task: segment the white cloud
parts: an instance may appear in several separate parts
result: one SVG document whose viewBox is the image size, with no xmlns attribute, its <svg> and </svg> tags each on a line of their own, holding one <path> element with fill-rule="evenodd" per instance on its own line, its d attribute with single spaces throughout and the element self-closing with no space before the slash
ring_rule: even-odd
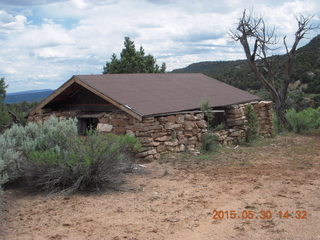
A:
<svg viewBox="0 0 320 240">
<path fill-rule="evenodd" d="M 20 31 L 24 29 L 25 27 L 26 21 L 26 17 L 22 15 L 18 15 L 14 16 L 4 11 L 1 11 L 0 9 L 0 34 L 7 34 L 14 31 Z"/>
<path fill-rule="evenodd" d="M 294 15 L 298 13 L 309 14 L 318 14 L 316 10 L 320 8 L 318 0 L 292 1 L 280 1 L 272 0 L 266 1 L 224 0 L 217 2 L 211 0 L 193 1 L 178 0 L 174 1 L 162 0 L 114 0 L 104 1 L 73 0 L 54 2 L 50 4 L 30 7 L 23 7 L 20 12 L 14 9 L 0 12 L 0 76 L 4 75 L 10 86 L 9 91 L 15 91 L 38 88 L 43 86 L 35 82 L 47 83 L 46 88 L 55 88 L 74 74 L 89 73 L 101 73 L 103 64 L 109 60 L 112 53 L 119 53 L 123 47 L 124 36 L 130 36 L 135 42 L 138 48 L 141 44 L 147 52 L 155 56 L 159 62 L 165 61 L 169 70 L 186 66 L 196 61 L 225 60 L 243 58 L 242 50 L 239 45 L 230 42 L 227 32 L 235 26 L 243 8 L 251 8 L 264 16 L 267 23 L 277 27 L 280 35 L 285 34 L 291 37 L 296 28 L 294 21 Z M 5 33 L 5 37 L 1 37 L 1 31 Z"/>
<path fill-rule="evenodd" d="M 15 6 L 30 6 L 34 5 L 49 4 L 53 2 L 69 1 L 67 0 L 0 0 L 0 4 Z"/>
<path fill-rule="evenodd" d="M 49 46 L 51 47 L 64 45 L 69 44 L 73 44 L 75 43 L 73 39 L 63 27 L 55 24 L 44 24 L 40 26 L 30 26 L 22 33 L 12 35 L 11 44 L 9 45 L 14 45 L 26 48 L 39 48 Z"/>
<path fill-rule="evenodd" d="M 71 1 L 74 5 L 76 8 L 84 9 L 88 7 L 88 4 L 83 0 L 71 0 Z"/>
</svg>

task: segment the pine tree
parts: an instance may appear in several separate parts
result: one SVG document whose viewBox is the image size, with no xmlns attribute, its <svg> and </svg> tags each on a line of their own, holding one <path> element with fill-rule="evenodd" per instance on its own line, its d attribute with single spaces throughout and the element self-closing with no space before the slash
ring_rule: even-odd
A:
<svg viewBox="0 0 320 240">
<path fill-rule="evenodd" d="M 124 73 L 164 73 L 166 69 L 165 63 L 162 63 L 161 67 L 156 63 L 156 59 L 151 55 L 145 55 L 145 52 L 142 46 L 137 51 L 134 42 L 129 37 L 125 37 L 124 46 L 120 54 L 120 60 L 115 53 L 112 54 L 110 62 L 106 62 L 106 64 L 103 68 L 103 74 Z"/>
<path fill-rule="evenodd" d="M 5 82 L 4 78 L 0 78 L 0 133 L 9 125 L 11 121 L 11 117 L 8 112 L 6 104 L 5 105 L 4 101 L 6 94 L 6 89 L 8 85 Z"/>
<path fill-rule="evenodd" d="M 1 104 L 4 100 L 6 95 L 6 89 L 8 85 L 6 85 L 5 80 L 4 78 L 0 78 L 0 102 Z"/>
</svg>

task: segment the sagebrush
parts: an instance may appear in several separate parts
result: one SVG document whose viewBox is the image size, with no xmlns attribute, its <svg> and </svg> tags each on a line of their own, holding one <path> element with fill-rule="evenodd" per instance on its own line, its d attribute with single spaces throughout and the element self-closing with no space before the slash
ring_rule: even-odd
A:
<svg viewBox="0 0 320 240">
<path fill-rule="evenodd" d="M 308 108 L 302 111 L 298 112 L 294 109 L 289 109 L 286 113 L 286 117 L 289 123 L 289 130 L 298 133 L 307 133 L 311 131 L 320 127 L 320 106 L 316 109 L 312 108 Z"/>
<path fill-rule="evenodd" d="M 5 167 L 4 161 L 1 158 L 0 161 L 0 196 L 2 192 L 2 185 L 6 183 L 8 179 L 4 169 Z"/>
<path fill-rule="evenodd" d="M 0 136 L 0 158 L 5 162 L 5 169 L 8 174 L 10 182 L 11 181 L 21 177 L 22 165 L 31 151 L 38 151 L 55 148 L 60 151 L 67 151 L 77 138 L 78 137 L 77 120 L 73 119 L 66 119 L 60 120 L 56 117 L 52 117 L 42 123 L 29 123 L 25 126 L 18 125 L 14 125 Z"/>
<path fill-rule="evenodd" d="M 52 117 L 43 123 L 29 123 L 26 127 L 18 126 L 14 126 L 3 134 L 0 138 L 0 146 L 5 148 L 0 154 L 6 164 L 5 168 L 11 180 L 22 178 L 31 186 L 39 190 L 50 192 L 55 192 L 59 191 L 72 192 L 80 190 L 84 190 L 99 189 L 108 183 L 121 181 L 121 173 L 131 167 L 131 152 L 139 150 L 140 146 L 138 140 L 133 137 L 127 136 L 104 135 L 98 132 L 90 131 L 86 137 L 79 137 L 77 127 L 77 119 L 59 119 Z"/>
</svg>

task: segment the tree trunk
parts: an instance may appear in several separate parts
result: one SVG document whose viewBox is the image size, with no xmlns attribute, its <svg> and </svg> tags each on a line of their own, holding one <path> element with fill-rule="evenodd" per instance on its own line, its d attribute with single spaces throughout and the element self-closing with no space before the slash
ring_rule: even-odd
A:
<svg viewBox="0 0 320 240">
<path fill-rule="evenodd" d="M 287 119 L 285 115 L 285 101 L 279 97 L 275 99 L 274 98 L 275 105 L 275 109 L 277 117 L 278 120 L 281 126 L 286 128 L 287 126 L 288 128 L 288 123 Z"/>
</svg>

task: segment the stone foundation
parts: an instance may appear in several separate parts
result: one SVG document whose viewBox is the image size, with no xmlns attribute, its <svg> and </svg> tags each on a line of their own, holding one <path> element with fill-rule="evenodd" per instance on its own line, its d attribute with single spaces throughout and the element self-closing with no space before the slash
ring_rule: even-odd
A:
<svg viewBox="0 0 320 240">
<path fill-rule="evenodd" d="M 105 133 L 126 134 L 137 137 L 141 141 L 142 149 L 138 156 L 145 159 L 151 160 L 160 158 L 160 154 L 174 152 L 195 151 L 200 144 L 202 135 L 207 132 L 207 124 L 202 113 L 183 113 L 166 116 L 150 117 L 144 117 L 141 122 L 130 115 L 120 110 L 112 112 L 99 114 L 97 130 Z M 215 132 L 221 144 L 236 144 L 244 140 L 247 120 L 244 114 L 244 109 L 247 104 L 231 105 L 225 109 L 226 119 L 226 128 Z M 272 126 L 272 102 L 261 101 L 251 103 L 258 117 L 260 125 L 260 135 L 264 137 L 271 137 L 273 129 Z M 46 120 L 52 113 L 58 117 L 76 117 L 79 113 L 76 111 L 69 111 L 67 112 L 62 112 L 40 113 L 36 115 L 29 115 L 28 121 L 39 121 Z"/>
</svg>

